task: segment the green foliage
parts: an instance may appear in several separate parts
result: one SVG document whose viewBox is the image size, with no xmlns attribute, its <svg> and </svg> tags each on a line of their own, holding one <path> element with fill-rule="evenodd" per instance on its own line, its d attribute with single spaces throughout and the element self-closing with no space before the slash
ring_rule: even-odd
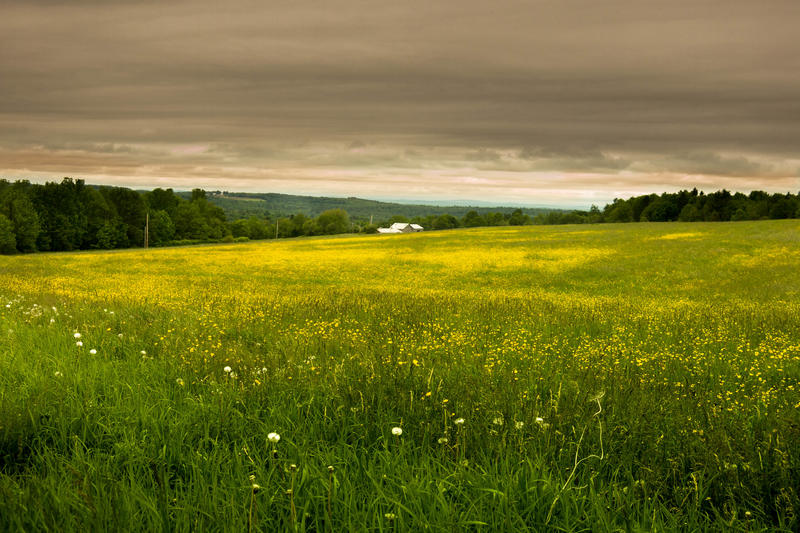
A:
<svg viewBox="0 0 800 533">
<path fill-rule="evenodd" d="M 457 228 L 459 225 L 458 219 L 456 219 L 453 215 L 447 214 L 442 214 L 435 218 L 432 224 L 432 229 L 436 230 L 440 230 Z"/>
<path fill-rule="evenodd" d="M 141 247 L 144 243 L 144 229 L 146 218 L 146 208 L 143 197 L 137 192 L 126 188 L 118 187 L 111 188 L 102 188 L 101 191 L 115 210 L 118 219 L 126 233 L 126 240 L 125 244 L 120 246 L 134 246 Z"/>
<path fill-rule="evenodd" d="M 477 227 L 484 226 L 488 225 L 486 219 L 480 215 L 474 210 L 470 210 L 464 217 L 461 222 L 462 227 Z"/>
<path fill-rule="evenodd" d="M 698 208 L 696 204 L 692 203 L 684 206 L 678 216 L 678 220 L 684 222 L 692 222 L 701 221 L 703 216 L 701 212 Z"/>
<path fill-rule="evenodd" d="M 171 188 L 165 189 L 157 188 L 144 194 L 146 205 L 153 211 L 161 210 L 167 212 L 171 218 L 174 217 L 176 209 L 182 200 L 179 196 L 175 195 Z"/>
<path fill-rule="evenodd" d="M 17 250 L 21 252 L 31 252 L 36 250 L 36 244 L 40 234 L 40 217 L 25 190 L 25 185 L 20 184 L 5 188 L 0 196 L 0 211 L 12 224 Z"/>
<path fill-rule="evenodd" d="M 328 210 L 322 213 L 317 217 L 316 224 L 318 225 L 320 234 L 325 235 L 329 235 L 345 233 L 350 230 L 350 222 L 348 214 L 343 209 L 335 209 L 331 210 Z"/>
<path fill-rule="evenodd" d="M 107 221 L 98 229 L 93 247 L 103 249 L 112 249 L 118 247 L 122 247 L 127 245 L 128 239 L 125 225 L 117 219 Z"/>
<path fill-rule="evenodd" d="M 520 209 L 514 211 L 508 221 L 509 225 L 518 226 L 530 224 L 531 221 L 529 216 L 523 213 Z"/>
<path fill-rule="evenodd" d="M 118 219 L 115 208 L 111 205 L 97 188 L 89 187 L 84 187 L 82 194 L 82 200 L 87 222 L 87 230 L 80 248 L 108 248 L 105 245 L 101 246 L 98 241 L 99 234 L 110 220 Z M 103 236 L 105 241 L 107 236 Z"/>
<path fill-rule="evenodd" d="M 517 208 L 511 207 L 442 206 L 384 202 L 351 197 L 345 198 L 299 196 L 273 193 L 231 193 L 216 191 L 206 194 L 209 201 L 223 208 L 228 218 L 232 220 L 254 216 L 272 219 L 303 213 L 309 217 L 316 217 L 326 210 L 341 209 L 347 212 L 352 220 L 368 222 L 372 216 L 374 222 L 380 221 L 389 222 L 408 222 L 415 218 L 441 214 L 450 214 L 456 217 L 462 217 L 468 212 L 473 210 L 482 215 L 493 212 L 509 215 Z M 558 210 L 545 208 L 522 208 L 523 212 L 531 216 Z M 191 193 L 177 193 L 187 200 L 191 198 Z"/>
<path fill-rule="evenodd" d="M 614 203 L 605 207 L 605 220 L 608 222 L 629 222 L 633 221 L 633 208 L 631 204 L 623 200 L 619 200 L 615 199 Z"/>
<path fill-rule="evenodd" d="M 4 215 L 0 213 L 0 254 L 12 254 L 17 251 L 16 244 L 16 240 L 13 223 Z"/>
<path fill-rule="evenodd" d="M 175 228 L 171 218 L 166 210 L 155 210 L 150 213 L 149 218 L 149 234 L 150 242 L 154 245 L 158 245 L 165 244 L 172 240 L 175 236 Z"/>
</svg>

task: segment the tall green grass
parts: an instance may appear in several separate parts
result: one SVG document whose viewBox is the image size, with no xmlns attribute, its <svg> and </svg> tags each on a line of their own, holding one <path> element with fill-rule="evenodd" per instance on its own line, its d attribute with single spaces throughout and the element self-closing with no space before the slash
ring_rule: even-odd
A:
<svg viewBox="0 0 800 533">
<path fill-rule="evenodd" d="M 384 238 L 301 239 L 296 241 L 169 250 L 38 255 L 0 259 L 0 527 L 10 531 L 136 530 L 157 531 L 510 531 L 797 530 L 800 505 L 800 263 L 797 221 L 732 224 L 649 224 L 595 227 L 487 229 Z M 519 262 L 492 260 L 502 254 Z"/>
</svg>

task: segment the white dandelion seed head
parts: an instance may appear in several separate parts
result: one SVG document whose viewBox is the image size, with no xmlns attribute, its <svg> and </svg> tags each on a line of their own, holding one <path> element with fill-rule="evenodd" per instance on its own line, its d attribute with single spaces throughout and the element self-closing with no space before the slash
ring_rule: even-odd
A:
<svg viewBox="0 0 800 533">
<path fill-rule="evenodd" d="M 95 355 L 97 352 L 97 350 L 95 349 L 90 349 L 89 352 L 91 355 Z"/>
<path fill-rule="evenodd" d="M 270 432 L 267 437 L 269 441 L 270 442 L 274 444 L 279 442 L 281 438 L 279 434 L 275 432 Z"/>
<path fill-rule="evenodd" d="M 62 372 L 58 371 L 55 371 L 54 373 L 55 377 L 61 377 L 63 376 Z"/>
<path fill-rule="evenodd" d="M 76 344 L 76 346 L 81 347 L 83 346 L 83 342 L 81 341 L 77 341 Z"/>
<path fill-rule="evenodd" d="M 81 334 L 77 332 L 73 334 L 74 338 L 79 339 L 81 338 Z"/>
<path fill-rule="evenodd" d="M 446 444 L 450 441 L 449 440 L 447 437 L 442 437 L 438 439 L 438 443 L 441 445 Z"/>
<path fill-rule="evenodd" d="M 402 428 L 400 427 L 394 427 L 391 429 L 391 433 L 396 436 L 401 436 L 403 432 Z"/>
<path fill-rule="evenodd" d="M 119 338 L 123 338 L 123 334 L 121 333 L 119 333 L 118 336 Z"/>
<path fill-rule="evenodd" d="M 463 418 L 459 418 L 454 421 L 455 426 L 456 425 L 462 425 L 465 423 L 465 419 Z"/>
<path fill-rule="evenodd" d="M 541 417 L 536 417 L 535 422 L 540 425 L 544 423 L 544 419 Z"/>
<path fill-rule="evenodd" d="M 224 372 L 226 373 L 230 373 L 232 372 L 232 368 L 229 366 L 225 366 L 223 369 Z"/>
</svg>

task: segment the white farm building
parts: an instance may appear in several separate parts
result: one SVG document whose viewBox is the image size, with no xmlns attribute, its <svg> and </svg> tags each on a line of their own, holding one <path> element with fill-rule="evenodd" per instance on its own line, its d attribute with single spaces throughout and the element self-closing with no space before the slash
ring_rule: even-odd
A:
<svg viewBox="0 0 800 533">
<path fill-rule="evenodd" d="M 389 228 L 378 228 L 378 233 L 385 234 L 407 233 L 418 232 L 423 231 L 423 227 L 417 224 L 405 223 L 397 222 L 392 224 Z"/>
</svg>

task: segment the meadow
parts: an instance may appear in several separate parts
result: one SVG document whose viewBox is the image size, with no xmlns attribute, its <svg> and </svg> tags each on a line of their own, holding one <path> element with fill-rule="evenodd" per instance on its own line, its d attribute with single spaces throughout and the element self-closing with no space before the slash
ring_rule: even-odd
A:
<svg viewBox="0 0 800 533">
<path fill-rule="evenodd" d="M 723 223 L 658 223 L 483 228 L 388 236 L 350 236 L 142 250 L 38 254 L 0 258 L 0 531 L 698 531 L 798 531 L 800 522 L 800 220 Z"/>
</svg>

